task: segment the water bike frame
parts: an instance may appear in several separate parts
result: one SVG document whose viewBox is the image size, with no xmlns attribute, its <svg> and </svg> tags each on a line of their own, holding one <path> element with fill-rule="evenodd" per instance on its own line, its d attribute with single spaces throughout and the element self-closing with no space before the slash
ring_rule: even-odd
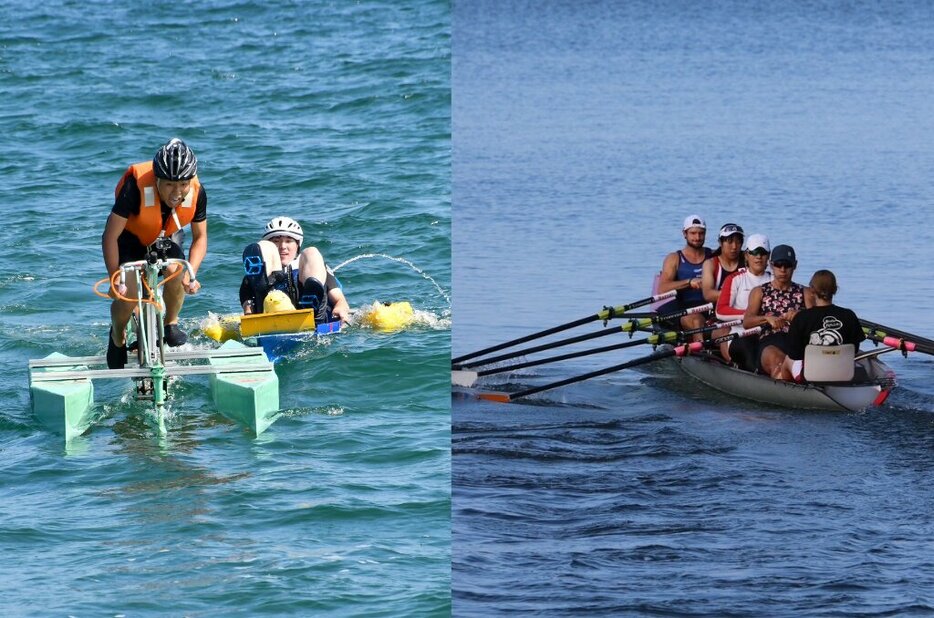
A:
<svg viewBox="0 0 934 618">
<path fill-rule="evenodd" d="M 132 325 L 127 324 L 127 338 L 131 331 L 135 331 L 139 367 L 144 370 L 148 369 L 149 373 L 147 377 L 137 378 L 137 399 L 151 399 L 156 410 L 160 431 L 164 431 L 164 411 L 167 394 L 167 386 L 166 355 L 164 337 L 164 318 L 163 287 L 164 283 L 186 271 L 194 281 L 194 271 L 188 261 L 175 258 L 163 258 L 151 260 L 139 260 L 122 264 L 118 270 L 121 287 L 125 285 L 127 273 L 135 278 L 137 294 L 136 299 L 137 308 L 132 317 Z M 157 280 L 162 272 L 174 263 L 182 267 L 170 274 L 161 283 Z M 144 298 L 144 288 L 150 292 L 150 298 Z"/>
<path fill-rule="evenodd" d="M 120 369 L 90 368 L 94 365 L 106 365 L 105 356 L 70 357 L 55 353 L 43 359 L 29 361 L 31 395 L 35 414 L 46 426 L 65 434 L 67 440 L 84 432 L 91 423 L 91 406 L 93 402 L 92 379 L 132 378 L 137 382 L 137 399 L 152 400 L 159 434 L 166 434 L 165 419 L 169 376 L 210 375 L 215 405 L 221 413 L 247 426 L 258 435 L 278 417 L 279 396 L 278 381 L 272 365 L 261 350 L 230 341 L 217 350 L 167 351 L 164 340 L 164 311 L 162 287 L 166 281 L 187 272 L 192 276 L 193 270 L 187 261 L 173 258 L 125 262 L 109 279 L 117 299 L 136 303 L 136 311 L 126 331 L 135 333 L 139 366 Z M 125 285 L 127 274 L 135 278 L 136 299 L 125 297 L 118 291 Z M 159 283 L 159 275 L 167 268 L 177 264 L 181 266 Z M 209 364 L 179 364 L 178 361 L 193 361 L 207 360 Z"/>
</svg>

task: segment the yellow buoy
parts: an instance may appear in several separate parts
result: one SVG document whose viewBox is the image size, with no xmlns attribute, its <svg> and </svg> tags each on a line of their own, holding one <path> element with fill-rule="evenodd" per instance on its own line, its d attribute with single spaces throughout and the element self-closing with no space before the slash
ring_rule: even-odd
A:
<svg viewBox="0 0 934 618">
<path fill-rule="evenodd" d="M 206 324 L 202 329 L 205 335 L 214 340 L 222 343 L 229 340 L 238 340 L 240 337 L 240 315 L 227 315 L 219 318 Z"/>
<path fill-rule="evenodd" d="M 361 325 L 382 331 L 393 331 L 403 329 L 414 320 L 414 312 L 410 303 L 406 301 L 389 303 L 376 303 L 363 314 L 360 320 Z"/>
</svg>

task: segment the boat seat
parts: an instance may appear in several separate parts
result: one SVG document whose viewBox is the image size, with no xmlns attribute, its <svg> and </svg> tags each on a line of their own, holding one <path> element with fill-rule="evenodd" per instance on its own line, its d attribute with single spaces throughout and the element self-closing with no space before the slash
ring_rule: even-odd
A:
<svg viewBox="0 0 934 618">
<path fill-rule="evenodd" d="M 852 343 L 834 346 L 807 345 L 805 349 L 803 367 L 803 377 L 809 382 L 849 382 L 853 380 L 855 371 L 855 347 Z"/>
</svg>

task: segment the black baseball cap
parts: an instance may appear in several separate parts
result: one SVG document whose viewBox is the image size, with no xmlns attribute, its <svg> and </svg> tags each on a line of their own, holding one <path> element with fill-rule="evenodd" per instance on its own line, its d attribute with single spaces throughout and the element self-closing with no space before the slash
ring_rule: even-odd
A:
<svg viewBox="0 0 934 618">
<path fill-rule="evenodd" d="M 778 245 L 772 249 L 770 259 L 772 263 L 788 262 L 794 265 L 797 263 L 794 249 L 791 246 L 782 244 L 783 245 Z"/>
</svg>

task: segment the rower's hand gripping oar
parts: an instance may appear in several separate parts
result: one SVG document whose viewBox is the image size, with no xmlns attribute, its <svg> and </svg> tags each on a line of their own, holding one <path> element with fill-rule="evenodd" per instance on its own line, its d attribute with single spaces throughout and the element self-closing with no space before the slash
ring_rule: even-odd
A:
<svg viewBox="0 0 934 618">
<path fill-rule="evenodd" d="M 464 355 L 452 359 L 452 365 L 456 365 L 464 361 L 553 334 L 581 325 L 600 320 L 604 321 L 620 316 L 629 310 L 672 298 L 676 295 L 676 289 L 666 293 L 655 295 L 619 307 L 606 307 L 596 314 L 534 333 Z"/>
<path fill-rule="evenodd" d="M 688 343 L 677 346 L 668 350 L 657 351 L 649 355 L 616 365 L 540 386 L 511 393 L 478 393 L 477 398 L 503 403 L 508 403 L 527 396 L 600 376 L 671 357 L 682 357 L 734 339 L 758 334 L 765 330 L 765 325 L 726 335 L 706 341 Z"/>
<path fill-rule="evenodd" d="M 632 335 L 635 331 L 648 328 L 655 324 L 665 321 L 678 319 L 687 315 L 706 312 L 712 309 L 712 302 L 707 304 L 682 310 L 661 316 L 631 320 L 617 328 L 568 338 L 512 352 L 467 363 L 453 365 L 452 369 L 470 369 L 478 366 L 487 365 L 506 360 L 567 345 L 623 332 Z"/>
</svg>

